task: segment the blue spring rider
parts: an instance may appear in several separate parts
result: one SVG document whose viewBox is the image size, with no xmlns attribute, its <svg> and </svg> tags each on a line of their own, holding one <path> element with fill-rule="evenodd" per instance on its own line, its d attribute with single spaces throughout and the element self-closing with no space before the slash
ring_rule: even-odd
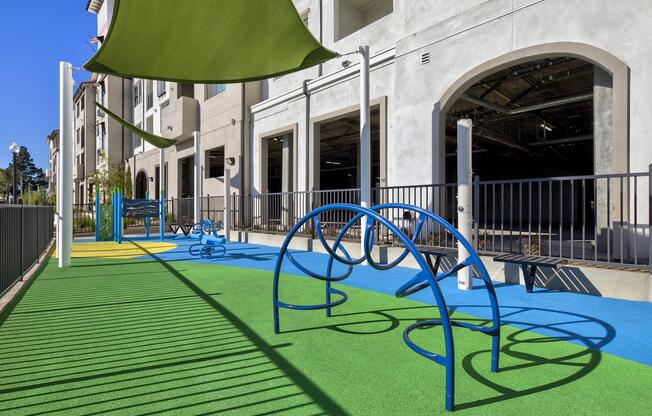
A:
<svg viewBox="0 0 652 416">
<path fill-rule="evenodd" d="M 216 255 L 216 256 L 220 257 L 226 254 L 226 240 L 225 236 L 218 234 L 222 229 L 221 223 L 208 220 L 203 220 L 198 223 L 194 224 L 190 233 L 190 237 L 198 240 L 198 244 L 194 244 L 189 247 L 189 254 L 195 256 L 200 256 L 203 258 L 211 258 Z"/>
<path fill-rule="evenodd" d="M 406 328 L 403 334 L 403 340 L 412 350 L 446 369 L 446 391 L 445 404 L 448 411 L 454 411 L 454 389 L 455 367 L 453 327 L 459 327 L 485 334 L 491 337 L 492 342 L 491 361 L 491 372 L 497 372 L 499 368 L 500 316 L 495 290 L 484 265 L 473 247 L 453 226 L 437 215 L 418 207 L 405 204 L 392 203 L 366 208 L 350 204 L 337 204 L 324 206 L 314 210 L 301 219 L 289 232 L 281 248 L 275 268 L 273 286 L 273 316 L 275 334 L 280 332 L 279 309 L 308 310 L 325 309 L 327 316 L 331 316 L 331 309 L 346 302 L 349 297 L 342 291 L 331 287 L 331 283 L 342 281 L 350 276 L 354 266 L 365 262 L 376 270 L 383 271 L 398 266 L 409 254 L 416 261 L 422 272 L 396 290 L 395 296 L 401 298 L 428 288 L 432 291 L 439 312 L 440 318 L 413 323 Z M 476 270 L 478 278 L 483 280 L 488 294 L 492 314 L 491 325 L 485 326 L 451 320 L 444 296 L 438 282 L 454 275 L 465 267 L 471 267 Z M 417 240 L 427 221 L 438 225 L 452 235 L 470 254 L 447 271 L 434 275 L 426 261 L 415 246 Z M 315 305 L 301 305 L 287 303 L 279 300 L 279 288 L 282 264 L 285 258 L 307 275 L 325 282 L 326 303 Z M 313 271 L 301 264 L 288 249 L 292 239 L 309 221 L 313 222 L 315 233 L 329 256 L 326 273 L 322 274 Z M 385 227 L 406 249 L 391 263 L 382 263 L 375 261 L 371 255 L 374 238 L 374 230 L 377 225 Z M 444 354 L 428 351 L 413 342 L 410 338 L 410 333 L 415 329 L 442 325 L 444 337 Z M 342 228 L 331 246 L 325 239 L 320 226 L 320 215 L 333 211 L 346 212 L 352 215 L 352 219 Z M 366 238 L 364 244 L 364 255 L 353 259 L 341 243 L 344 237 L 352 226 L 360 221 L 366 216 Z M 414 232 L 411 238 L 404 233 L 393 223 L 379 213 L 383 211 L 399 210 L 416 214 L 417 220 Z M 334 261 L 348 266 L 348 270 L 340 275 L 332 276 Z M 340 299 L 331 300 L 334 294 Z"/>
</svg>

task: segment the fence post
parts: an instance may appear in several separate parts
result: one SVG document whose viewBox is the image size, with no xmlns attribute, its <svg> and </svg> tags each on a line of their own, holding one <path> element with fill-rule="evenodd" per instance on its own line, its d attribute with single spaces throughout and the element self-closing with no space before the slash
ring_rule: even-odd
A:
<svg viewBox="0 0 652 416">
<path fill-rule="evenodd" d="M 480 213 L 480 179 L 478 175 L 473 176 L 473 200 L 472 205 L 473 209 L 474 237 L 473 244 L 475 249 L 478 250 L 479 244 L 479 235 Z"/>
<path fill-rule="evenodd" d="M 99 241 L 100 219 L 100 201 L 99 192 L 96 192 L 95 199 L 95 242 Z"/>
<path fill-rule="evenodd" d="M 23 280 L 24 270 L 24 206 L 21 202 L 20 210 L 21 214 L 21 235 L 20 242 L 21 240 L 20 249 L 20 278 L 21 282 Z"/>
<path fill-rule="evenodd" d="M 209 221 L 211 220 L 210 213 L 210 194 L 207 194 L 207 207 L 206 211 L 207 213 L 206 217 Z"/>
</svg>

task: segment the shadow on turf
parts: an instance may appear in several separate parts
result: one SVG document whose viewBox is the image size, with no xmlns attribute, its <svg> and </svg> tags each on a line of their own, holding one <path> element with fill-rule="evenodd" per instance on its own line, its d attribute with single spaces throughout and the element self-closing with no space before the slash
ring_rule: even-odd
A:
<svg viewBox="0 0 652 416">
<path fill-rule="evenodd" d="M 206 303 L 222 316 L 228 320 L 243 335 L 279 369 L 292 381 L 292 385 L 298 386 L 312 401 L 324 410 L 326 414 L 346 415 L 348 413 L 333 400 L 314 383 L 280 354 L 275 350 L 280 346 L 272 346 L 265 341 L 253 330 L 228 309 L 204 292 L 191 281 L 161 258 L 155 254 L 148 252 L 146 248 L 141 246 L 134 242 L 137 245 L 150 256 L 163 266 L 168 272 L 174 276 Z M 293 394 L 284 396 L 289 398 Z M 295 406 L 300 407 L 305 405 Z"/>
<path fill-rule="evenodd" d="M 501 340 L 502 365 L 498 374 L 491 374 L 488 378 L 474 366 L 474 357 L 491 354 L 491 349 L 478 350 L 464 356 L 461 361 L 462 367 L 471 378 L 495 391 L 498 395 L 468 402 L 459 402 L 456 406 L 456 410 L 469 409 L 543 392 L 572 383 L 591 373 L 600 364 L 602 356 L 601 349 L 615 338 L 616 331 L 611 325 L 601 320 L 585 315 L 541 308 L 501 306 L 502 313 L 501 318 L 503 325 L 511 325 L 522 328 Z M 325 329 L 352 335 L 371 335 L 392 332 L 402 325 L 424 320 L 427 318 L 407 318 L 395 316 L 401 311 L 434 310 L 434 306 L 422 306 L 357 312 L 338 314 L 333 313 L 331 319 L 344 318 L 371 314 L 381 319 L 354 320 L 350 322 L 280 331 L 284 333 L 301 332 Z M 521 371 L 542 365 L 579 367 L 579 371 L 560 379 L 521 390 L 515 390 L 499 384 L 499 374 L 514 371 Z M 519 348 L 531 344 L 553 343 L 562 341 L 580 343 L 585 347 L 576 353 L 551 359 L 523 351 Z M 571 321 L 558 322 L 551 324 L 540 324 L 514 319 L 516 315 L 528 312 L 569 316 Z M 597 339 L 563 328 L 573 324 L 596 324 L 604 329 L 604 335 Z M 384 322 L 388 323 L 386 328 L 369 330 L 360 329 L 361 324 L 376 325 Z M 484 308 L 476 305 L 454 305 L 449 307 L 451 318 L 458 308 Z M 477 324 L 487 324 L 491 321 L 479 318 L 458 318 L 457 321 L 472 321 Z M 504 355 L 513 359 L 523 361 L 519 365 L 505 365 Z M 555 332 L 557 335 L 532 337 L 533 331 Z M 518 339 L 523 334 L 531 335 L 526 339 Z M 530 381 L 525 372 L 522 377 Z M 584 358 L 587 362 L 576 362 Z M 486 359 L 480 364 L 485 367 Z"/>
</svg>

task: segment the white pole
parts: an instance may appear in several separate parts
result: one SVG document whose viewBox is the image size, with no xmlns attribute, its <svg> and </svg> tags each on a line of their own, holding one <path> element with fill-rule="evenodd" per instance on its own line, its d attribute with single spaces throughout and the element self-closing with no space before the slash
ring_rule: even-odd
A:
<svg viewBox="0 0 652 416">
<path fill-rule="evenodd" d="M 72 235 L 72 181 L 73 171 L 72 167 L 73 157 L 73 90 L 72 64 L 65 62 L 60 62 L 60 134 L 59 187 L 60 192 L 57 196 L 59 209 L 57 229 L 57 244 L 59 248 L 58 267 L 70 267 L 71 263 Z"/>
<path fill-rule="evenodd" d="M 200 144 L 201 136 L 199 131 L 195 131 L 193 134 L 194 140 L 194 210 L 194 221 L 197 222 L 201 221 L 201 195 L 202 191 L 201 182 L 201 153 Z"/>
<path fill-rule="evenodd" d="M 223 228 L 225 237 L 227 241 L 230 241 L 231 221 L 231 199 L 230 194 L 231 190 L 230 186 L 231 178 L 231 173 L 229 168 L 225 168 L 224 185 L 224 205 Z"/>
<path fill-rule="evenodd" d="M 472 241 L 472 211 L 471 207 L 472 203 L 472 121 L 469 119 L 460 119 L 457 124 L 457 167 L 458 189 L 457 201 L 458 219 L 458 230 L 468 241 Z M 471 267 L 466 267 L 458 272 L 458 288 L 462 290 L 472 290 Z M 458 262 L 464 261 L 469 255 L 468 251 L 458 242 Z"/>
<path fill-rule="evenodd" d="M 155 199 L 160 199 L 164 193 L 166 188 L 165 183 L 165 149 L 160 149 L 159 160 L 159 195 L 155 195 Z"/>
<path fill-rule="evenodd" d="M 371 198 L 371 155 L 370 132 L 370 110 L 369 73 L 369 46 L 362 46 L 359 48 L 360 62 L 360 202 L 361 206 L 366 208 L 370 206 Z M 367 219 L 365 215 L 361 221 L 361 256 L 364 256 L 364 243 L 366 235 L 366 229 Z"/>
</svg>

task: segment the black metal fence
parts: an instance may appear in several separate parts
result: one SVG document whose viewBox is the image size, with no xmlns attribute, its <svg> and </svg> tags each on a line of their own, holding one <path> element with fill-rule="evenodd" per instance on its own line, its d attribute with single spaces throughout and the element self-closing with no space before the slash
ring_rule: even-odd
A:
<svg viewBox="0 0 652 416">
<path fill-rule="evenodd" d="M 54 220 L 55 208 L 51 206 L 0 205 L 0 294 L 4 294 L 14 283 L 21 279 L 25 272 L 37 262 L 54 237 Z"/>
<path fill-rule="evenodd" d="M 515 180 L 483 181 L 476 177 L 473 184 L 474 243 L 480 252 L 486 254 L 514 253 L 565 258 L 570 260 L 602 264 L 640 267 L 649 265 L 650 237 L 649 204 L 650 195 L 650 172 L 640 173 L 577 176 Z M 231 226 L 235 228 L 271 233 L 286 233 L 309 211 L 320 206 L 337 203 L 360 204 L 360 188 L 318 191 L 258 194 L 245 197 L 231 195 Z M 384 187 L 372 189 L 372 204 L 403 203 L 418 206 L 438 214 L 452 224 L 457 224 L 457 183 Z M 172 198 L 165 202 L 166 222 L 194 223 L 194 198 Z M 437 224 L 427 220 L 416 243 L 429 246 L 453 248 L 456 244 L 454 238 Z M 321 215 L 320 224 L 325 236 L 335 236 L 352 217 L 351 212 L 335 211 Z M 224 223 L 224 196 L 206 196 L 201 199 L 201 217 Z M 414 232 L 418 220 L 402 210 L 392 209 L 380 213 L 409 235 Z M 76 206 L 75 211 L 75 232 L 92 231 L 94 220 L 93 206 Z M 383 227 L 378 225 L 374 236 L 379 244 L 394 244 L 394 237 Z M 357 240 L 360 236 L 360 227 L 356 223 L 347 233 L 346 238 Z M 309 222 L 298 233 L 311 237 L 313 224 Z M 124 223 L 127 228 L 144 227 L 144 218 L 141 223 Z M 158 225 L 158 219 L 151 219 L 150 225 Z"/>
<path fill-rule="evenodd" d="M 482 254 L 513 253 L 565 258 L 570 260 L 598 264 L 643 267 L 649 266 L 650 236 L 649 204 L 650 194 L 650 172 L 639 173 L 577 176 L 497 181 L 481 181 L 476 177 L 473 184 L 474 243 Z M 266 232 L 288 232 L 306 212 L 319 206 L 335 203 L 360 203 L 360 189 L 345 190 L 260 194 L 251 197 L 249 201 L 252 214 L 249 224 L 240 224 L 244 228 Z M 457 224 L 457 183 L 385 187 L 372 189 L 372 204 L 403 203 L 417 206 L 434 212 L 453 224 Z M 438 225 L 427 220 L 416 242 L 423 245 L 452 248 L 456 245 L 455 239 Z M 417 219 L 402 210 L 392 209 L 380 213 L 409 235 L 415 230 Z M 351 213 L 335 211 L 319 219 L 326 235 L 334 236 L 351 217 Z M 394 237 L 383 227 L 378 225 L 374 235 L 379 244 L 394 244 Z M 359 227 L 355 226 L 348 231 L 347 238 L 359 239 Z M 312 234 L 310 223 L 299 231 L 306 235 Z"/>
</svg>

